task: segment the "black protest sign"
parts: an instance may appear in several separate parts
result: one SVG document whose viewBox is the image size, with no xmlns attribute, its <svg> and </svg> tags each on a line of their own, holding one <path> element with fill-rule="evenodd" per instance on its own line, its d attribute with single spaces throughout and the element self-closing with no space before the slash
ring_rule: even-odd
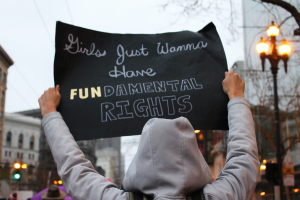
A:
<svg viewBox="0 0 300 200">
<path fill-rule="evenodd" d="M 154 117 L 172 119 L 183 116 L 189 120 L 195 129 L 206 130 L 228 130 L 227 113 L 228 96 L 223 92 L 222 83 L 227 66 L 226 58 L 222 44 L 214 25 L 211 23 L 198 32 L 184 31 L 172 33 L 154 34 L 114 34 L 95 31 L 57 22 L 56 29 L 54 72 L 55 84 L 60 84 L 62 97 L 59 110 L 75 139 L 82 140 L 141 134 L 142 129 L 147 120 Z"/>
</svg>

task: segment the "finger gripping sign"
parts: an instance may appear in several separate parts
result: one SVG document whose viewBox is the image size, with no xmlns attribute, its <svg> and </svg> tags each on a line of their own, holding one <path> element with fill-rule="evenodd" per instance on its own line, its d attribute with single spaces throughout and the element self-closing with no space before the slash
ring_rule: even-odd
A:
<svg viewBox="0 0 300 200">
<path fill-rule="evenodd" d="M 206 130 L 228 130 L 227 111 L 228 96 L 223 92 L 222 83 L 227 66 L 226 58 L 221 41 L 214 25 L 210 23 L 198 32 L 185 31 L 159 34 L 115 34 L 95 31 L 63 23 L 58 21 L 56 27 L 54 74 L 55 83 L 60 85 L 62 98 L 58 110 L 62 115 L 71 132 L 76 140 L 83 140 L 141 134 L 144 124 L 152 117 L 173 119 L 182 116 L 188 118 L 195 129 Z"/>
</svg>

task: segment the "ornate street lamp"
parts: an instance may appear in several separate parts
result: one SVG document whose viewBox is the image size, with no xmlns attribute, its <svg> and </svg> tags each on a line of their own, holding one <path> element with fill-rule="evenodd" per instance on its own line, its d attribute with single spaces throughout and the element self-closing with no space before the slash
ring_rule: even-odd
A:
<svg viewBox="0 0 300 200">
<path fill-rule="evenodd" d="M 278 49 L 276 43 L 276 35 L 277 37 L 280 31 L 278 27 L 274 25 L 274 22 L 272 22 L 272 25 L 268 27 L 267 32 L 267 33 L 270 38 L 271 45 L 270 47 L 270 51 L 269 55 L 267 55 L 268 49 L 269 51 L 269 46 L 262 36 L 261 41 L 258 43 L 256 47 L 257 51 L 260 55 L 260 56 L 262 63 L 262 69 L 264 72 L 265 60 L 267 59 L 270 61 L 272 73 L 273 73 L 277 74 L 278 68 L 278 64 L 280 60 L 283 60 L 284 64 L 285 71 L 287 74 L 287 62 L 289 58 L 289 55 L 291 51 L 291 48 L 287 43 L 285 39 L 282 40 L 282 44 L 279 47 L 279 52 L 278 54 Z"/>
<path fill-rule="evenodd" d="M 268 59 L 271 65 L 271 70 L 273 75 L 274 89 L 274 103 L 275 111 L 276 143 L 276 155 L 279 171 L 280 183 L 275 183 L 275 185 L 283 185 L 282 174 L 282 169 L 281 150 L 280 133 L 279 114 L 278 103 L 277 84 L 277 80 L 278 64 L 281 59 L 284 63 L 284 69 L 287 74 L 287 64 L 291 50 L 291 47 L 287 43 L 285 39 L 282 40 L 282 44 L 278 48 L 276 44 L 276 38 L 280 31 L 279 29 L 272 20 L 272 25 L 268 27 L 267 32 L 268 37 L 269 35 L 271 45 L 269 46 L 262 36 L 260 43 L 257 44 L 256 48 L 260 56 L 262 63 L 262 70 L 264 71 L 265 64 L 265 60 Z M 279 190 L 283 191 L 281 186 Z M 267 55 L 269 49 L 271 50 Z"/>
</svg>

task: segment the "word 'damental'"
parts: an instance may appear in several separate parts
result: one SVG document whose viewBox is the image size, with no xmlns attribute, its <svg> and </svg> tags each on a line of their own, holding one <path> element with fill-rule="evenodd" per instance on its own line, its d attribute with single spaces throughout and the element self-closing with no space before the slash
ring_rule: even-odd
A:
<svg viewBox="0 0 300 200">
<path fill-rule="evenodd" d="M 164 93 L 168 91 L 176 92 L 181 91 L 193 90 L 203 89 L 203 85 L 196 82 L 195 78 L 188 79 L 178 80 L 162 81 L 158 81 L 143 83 L 136 83 L 120 84 L 115 86 L 115 87 L 107 85 L 103 87 L 104 89 L 104 97 L 109 97 L 113 95 L 118 96 L 124 96 L 137 94 L 148 93 L 152 93 L 156 92 L 157 93 L 161 92 Z M 96 87 L 73 89 L 70 90 L 70 100 L 73 100 L 76 95 L 80 99 L 85 99 L 89 97 L 93 98 L 102 96 L 101 91 L 101 86 Z M 79 90 L 79 96 L 77 95 Z"/>
</svg>

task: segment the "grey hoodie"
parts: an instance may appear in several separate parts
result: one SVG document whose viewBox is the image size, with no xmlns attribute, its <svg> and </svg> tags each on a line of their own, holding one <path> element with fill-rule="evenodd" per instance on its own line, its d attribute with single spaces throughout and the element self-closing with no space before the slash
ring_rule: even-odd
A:
<svg viewBox="0 0 300 200">
<path fill-rule="evenodd" d="M 138 191 L 153 196 L 155 200 L 184 199 L 190 194 L 198 189 L 203 188 L 204 194 L 206 199 L 235 199 L 239 200 L 246 199 L 250 199 L 255 188 L 257 179 L 259 172 L 259 163 L 254 128 L 252 116 L 249 102 L 243 98 L 234 98 L 228 103 L 229 139 L 226 163 L 222 171 L 216 180 L 212 183 L 211 173 L 209 168 L 197 146 L 194 129 L 186 118 L 182 117 L 173 120 L 153 118 L 148 121 L 143 129 L 138 150 L 126 174 L 123 182 L 123 186 L 126 191 Z M 58 112 L 51 112 L 43 118 L 42 123 L 46 136 L 64 186 L 67 192 L 73 199 L 84 200 L 129 200 L 129 194 L 108 181 L 96 172 L 89 160 L 85 159 L 84 155 L 77 145 L 67 126 Z"/>
</svg>

